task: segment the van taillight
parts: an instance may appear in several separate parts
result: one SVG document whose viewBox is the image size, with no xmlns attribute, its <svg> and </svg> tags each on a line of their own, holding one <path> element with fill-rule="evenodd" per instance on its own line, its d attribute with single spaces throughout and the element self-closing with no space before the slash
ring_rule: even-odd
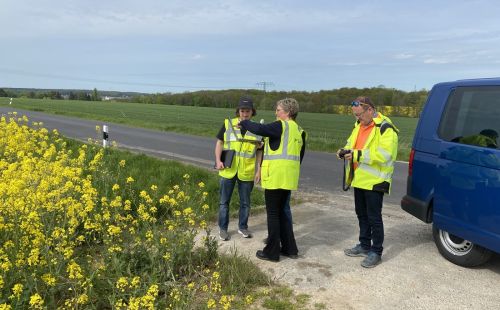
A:
<svg viewBox="0 0 500 310">
<path fill-rule="evenodd" d="M 412 148 L 410 152 L 409 158 L 408 169 L 408 175 L 411 176 L 412 176 L 413 164 L 414 156 L 415 152 L 416 151 Z"/>
</svg>

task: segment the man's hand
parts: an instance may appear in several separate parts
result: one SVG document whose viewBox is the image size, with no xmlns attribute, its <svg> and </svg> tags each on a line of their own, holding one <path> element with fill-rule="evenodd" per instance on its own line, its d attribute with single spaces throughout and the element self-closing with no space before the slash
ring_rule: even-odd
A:
<svg viewBox="0 0 500 310">
<path fill-rule="evenodd" d="M 224 169 L 225 168 L 223 162 L 219 161 L 217 161 L 215 167 L 215 169 L 220 170 Z"/>
<path fill-rule="evenodd" d="M 339 149 L 336 153 L 338 159 L 342 159 L 351 160 L 352 158 L 352 150 L 344 149 Z"/>
<path fill-rule="evenodd" d="M 353 156 L 353 154 L 354 153 L 350 152 L 346 154 L 345 153 L 344 158 L 349 161 L 352 160 Z"/>
</svg>

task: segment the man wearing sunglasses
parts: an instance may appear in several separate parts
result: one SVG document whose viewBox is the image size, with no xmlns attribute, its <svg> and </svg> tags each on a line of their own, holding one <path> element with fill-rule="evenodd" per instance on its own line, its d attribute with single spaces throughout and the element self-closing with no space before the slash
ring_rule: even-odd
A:
<svg viewBox="0 0 500 310">
<path fill-rule="evenodd" d="M 383 193 L 389 193 L 398 147 L 398 130 L 389 118 L 376 111 L 375 107 L 369 97 L 359 96 L 351 104 L 352 111 L 356 119 L 354 128 L 343 149 L 345 160 L 351 161 L 353 165 L 347 165 L 346 175 L 350 175 L 350 169 L 354 169 L 353 177 L 350 186 L 354 188 L 355 209 L 360 228 L 359 237 L 359 244 L 343 251 L 347 256 L 356 257 L 362 256 L 366 258 L 361 262 L 361 267 L 370 268 L 374 267 L 380 263 L 383 249 L 384 232 L 382 216 Z M 337 154 L 341 153 L 340 149 Z M 345 150 L 351 151 L 346 153 Z"/>
</svg>

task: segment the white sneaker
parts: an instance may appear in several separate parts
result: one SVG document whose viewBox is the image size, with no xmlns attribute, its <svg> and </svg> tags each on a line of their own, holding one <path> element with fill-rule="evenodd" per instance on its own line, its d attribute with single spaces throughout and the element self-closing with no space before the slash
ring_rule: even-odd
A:
<svg viewBox="0 0 500 310">
<path fill-rule="evenodd" d="M 240 234 L 245 238 L 252 238 L 252 233 L 246 229 L 239 229 L 238 232 Z"/>
<path fill-rule="evenodd" d="M 230 240 L 230 236 L 227 231 L 223 230 L 220 230 L 219 234 L 219 238 L 224 241 L 226 241 Z"/>
</svg>

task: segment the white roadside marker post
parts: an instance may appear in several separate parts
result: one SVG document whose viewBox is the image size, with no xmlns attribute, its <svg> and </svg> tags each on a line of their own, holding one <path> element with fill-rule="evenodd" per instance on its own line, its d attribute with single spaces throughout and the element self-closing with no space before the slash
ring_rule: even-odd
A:
<svg viewBox="0 0 500 310">
<path fill-rule="evenodd" d="M 103 146 L 104 148 L 108 147 L 109 143 L 108 142 L 109 135 L 108 134 L 108 127 L 107 125 L 103 125 Z"/>
</svg>

